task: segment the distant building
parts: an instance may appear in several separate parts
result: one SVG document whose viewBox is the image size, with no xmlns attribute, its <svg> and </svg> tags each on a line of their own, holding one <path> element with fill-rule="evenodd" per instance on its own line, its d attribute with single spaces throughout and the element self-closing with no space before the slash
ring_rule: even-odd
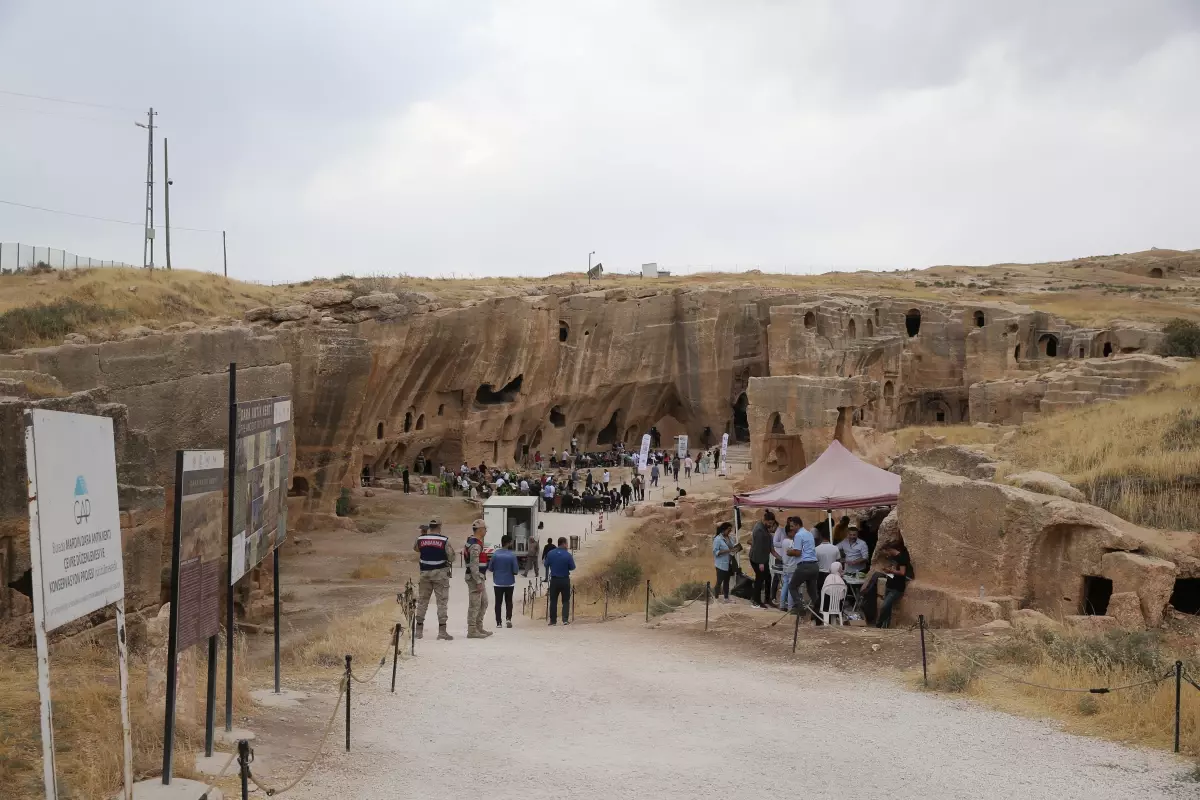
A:
<svg viewBox="0 0 1200 800">
<path fill-rule="evenodd" d="M 666 270 L 659 270 L 656 263 L 644 263 L 642 266 L 642 276 L 645 278 L 653 278 L 669 276 L 670 272 Z"/>
</svg>

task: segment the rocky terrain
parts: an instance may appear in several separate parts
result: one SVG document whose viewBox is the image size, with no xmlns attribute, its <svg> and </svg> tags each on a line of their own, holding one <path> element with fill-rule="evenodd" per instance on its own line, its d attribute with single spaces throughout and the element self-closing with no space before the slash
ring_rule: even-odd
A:
<svg viewBox="0 0 1200 800">
<path fill-rule="evenodd" d="M 123 328 L 85 327 L 65 333 L 64 343 L 0 353 L 0 620 L 27 620 L 28 601 L 20 588 L 28 563 L 21 417 L 31 405 L 99 413 L 117 418 L 127 578 L 134 606 L 156 606 L 161 597 L 173 450 L 187 447 L 222 447 L 225 439 L 229 364 L 237 363 L 239 399 L 289 394 L 294 399 L 295 439 L 290 519 L 302 528 L 327 519 L 340 492 L 380 473 L 385 464 L 514 463 L 535 452 L 564 448 L 574 436 L 587 450 L 635 444 L 653 424 L 665 438 L 687 432 L 694 446 L 718 443 L 723 433 L 750 445 L 757 478 L 765 482 L 799 470 L 835 437 L 860 450 L 858 441 L 911 424 L 1018 424 L 1054 411 L 1130 395 L 1182 363 L 1155 357 L 1164 316 L 1195 316 L 1200 264 L 1196 253 L 1152 252 L 1035 267 L 937 268 L 921 273 L 861 274 L 800 278 L 748 275 L 644 280 L 610 276 L 592 285 L 574 275 L 534 281 L 444 282 L 412 280 L 318 282 L 271 291 L 269 305 L 252 306 L 264 293 L 237 294 L 238 318 L 211 316 L 214 300 L 187 319 L 122 318 Z M 1105 298 L 1119 293 L 1124 313 L 1100 325 L 1091 313 L 1059 315 L 1027 303 L 1030 299 Z M 8 276 L 32 301 L 45 303 L 73 279 Z M 1086 289 L 1062 288 L 1073 272 Z M 1026 592 L 1019 581 L 1003 591 Z"/>
</svg>

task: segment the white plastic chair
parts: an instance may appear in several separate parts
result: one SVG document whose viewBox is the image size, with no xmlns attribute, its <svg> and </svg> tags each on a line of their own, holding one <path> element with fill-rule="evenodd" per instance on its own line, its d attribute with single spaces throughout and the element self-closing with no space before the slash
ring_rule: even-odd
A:
<svg viewBox="0 0 1200 800">
<path fill-rule="evenodd" d="M 819 608 L 824 624 L 829 626 L 833 617 L 837 617 L 839 625 L 845 625 L 842 609 L 842 605 L 847 593 L 847 588 L 845 584 L 831 585 L 827 583 L 822 589 Z"/>
</svg>

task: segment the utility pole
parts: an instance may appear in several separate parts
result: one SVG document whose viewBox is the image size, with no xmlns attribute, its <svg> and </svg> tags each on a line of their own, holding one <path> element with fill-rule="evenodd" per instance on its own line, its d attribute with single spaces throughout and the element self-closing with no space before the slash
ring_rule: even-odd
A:
<svg viewBox="0 0 1200 800">
<path fill-rule="evenodd" d="M 226 236 L 226 231 L 222 230 L 223 259 L 224 277 L 228 278 L 227 259 Z"/>
<path fill-rule="evenodd" d="M 154 175 L 153 166 L 154 132 L 155 127 L 154 120 L 156 113 L 152 107 L 148 110 L 148 119 L 147 123 L 134 122 L 138 126 L 148 130 L 148 153 L 147 166 L 143 256 L 143 267 L 153 269 L 154 263 L 154 208 L 153 179 Z"/>
<path fill-rule="evenodd" d="M 591 273 L 591 263 L 592 257 L 595 253 L 595 251 L 591 251 L 588 255 L 588 263 L 587 276 L 590 284 L 592 278 Z"/>
<path fill-rule="evenodd" d="M 169 178 L 168 142 L 165 137 L 163 141 L 164 147 L 164 183 L 165 181 L 164 193 L 165 233 L 166 237 L 165 245 L 166 249 L 166 263 L 168 271 L 172 269 L 171 254 L 171 249 L 169 209 L 169 194 L 172 183 Z"/>
</svg>

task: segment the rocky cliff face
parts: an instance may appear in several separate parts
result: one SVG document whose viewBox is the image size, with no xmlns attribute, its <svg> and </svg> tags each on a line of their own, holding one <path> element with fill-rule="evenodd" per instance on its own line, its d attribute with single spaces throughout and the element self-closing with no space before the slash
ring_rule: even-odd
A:
<svg viewBox="0 0 1200 800">
<path fill-rule="evenodd" d="M 0 578 L 5 586 L 20 580 L 28 568 L 23 442 L 18 434 L 22 409 L 47 402 L 118 415 L 131 445 L 119 447 L 122 475 L 170 508 L 173 450 L 225 445 L 229 363 L 237 362 L 239 399 L 291 394 L 294 404 L 293 512 L 329 510 L 340 489 L 393 463 L 513 463 L 526 454 L 566 448 L 573 437 L 590 450 L 621 442 L 634 448 L 652 424 L 666 437 L 687 432 L 694 447 L 719 442 L 722 433 L 754 443 L 755 461 L 765 461 L 782 448 L 793 473 L 835 436 L 851 438 L 854 424 L 886 429 L 909 423 L 966 421 L 974 416 L 972 384 L 1006 379 L 1085 350 L 1087 355 L 1151 347 L 1154 331 L 1083 331 L 1025 307 L 910 303 L 886 297 L 794 293 L 762 288 L 658 290 L 653 285 L 569 294 L 526 294 L 444 308 L 428 294 L 354 296 L 346 290 L 321 290 L 285 307 L 253 310 L 242 325 L 165 333 L 141 330 L 124 341 L 56 346 L 0 356 L 0 436 Z M 154 602 L 169 532 L 160 506 L 150 511 L 130 494 L 126 549 L 130 583 L 145 603 Z M 39 399 L 32 385 L 49 386 L 68 397 Z M 0 618 L 20 606 L 10 593 L 0 600 Z M 769 444 L 780 437 L 797 437 L 786 448 Z M 1028 410 L 1014 401 L 1013 415 Z"/>
</svg>

